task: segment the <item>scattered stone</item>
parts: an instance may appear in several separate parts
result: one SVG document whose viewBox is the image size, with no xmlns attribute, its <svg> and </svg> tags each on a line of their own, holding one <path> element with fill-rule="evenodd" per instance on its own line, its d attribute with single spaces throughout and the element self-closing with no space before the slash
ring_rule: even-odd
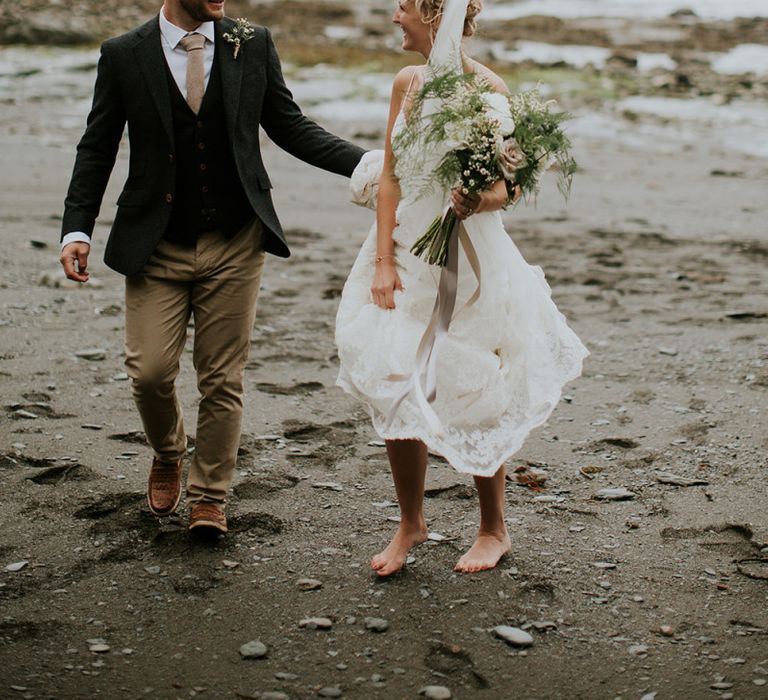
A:
<svg viewBox="0 0 768 700">
<path fill-rule="evenodd" d="M 667 625 L 663 625 L 658 629 L 662 635 L 666 637 L 674 637 L 674 627 Z"/>
<path fill-rule="evenodd" d="M 81 428 L 95 431 L 99 431 L 103 429 L 103 425 L 91 423 L 81 424 Z"/>
<path fill-rule="evenodd" d="M 616 569 L 617 565 L 612 562 L 594 562 L 593 565 L 596 568 L 603 570 L 607 570 Z"/>
<path fill-rule="evenodd" d="M 532 636 L 528 633 L 519 628 L 501 625 L 494 628 L 493 631 L 496 636 L 511 645 L 517 647 L 527 647 L 532 645 L 534 641 Z"/>
<path fill-rule="evenodd" d="M 94 643 L 89 645 L 89 650 L 93 653 L 106 653 L 110 651 L 110 646 L 103 642 Z"/>
<path fill-rule="evenodd" d="M 309 629 L 330 630 L 334 624 L 329 618 L 321 617 L 312 617 L 303 619 L 299 623 L 299 627 Z"/>
<path fill-rule="evenodd" d="M 665 347 L 663 346 L 658 348 L 658 353 L 669 356 L 678 356 L 678 349 L 671 347 Z"/>
<path fill-rule="evenodd" d="M 265 644 L 258 640 L 253 640 L 242 645 L 238 651 L 243 659 L 255 659 L 262 658 L 267 655 L 267 648 Z"/>
<path fill-rule="evenodd" d="M 655 477 L 660 483 L 686 487 L 697 485 L 709 485 L 708 481 L 702 479 L 688 478 L 666 472 L 656 472 Z"/>
<path fill-rule="evenodd" d="M 313 488 L 324 489 L 339 492 L 344 490 L 343 486 L 336 482 L 316 482 L 312 484 Z"/>
<path fill-rule="evenodd" d="M 318 590 L 318 589 L 322 588 L 322 581 L 316 579 L 310 578 L 303 578 L 298 580 L 296 584 L 299 590 L 306 591 Z"/>
<path fill-rule="evenodd" d="M 655 700 L 657 695 L 657 692 L 653 692 L 645 694 L 641 698 L 641 700 Z"/>
<path fill-rule="evenodd" d="M 753 684 L 760 687 L 764 686 L 768 683 L 768 679 L 762 678 L 756 678 L 752 680 Z"/>
<path fill-rule="evenodd" d="M 157 565 L 152 565 L 144 567 L 144 570 L 148 573 L 152 575 L 156 575 L 160 573 L 161 571 L 161 567 Z"/>
<path fill-rule="evenodd" d="M 422 695 L 430 700 L 449 700 L 453 697 L 450 689 L 444 686 L 430 685 L 422 688 L 418 691 L 420 695 Z"/>
<path fill-rule="evenodd" d="M 293 673 L 285 672 L 277 672 L 273 675 L 277 680 L 288 681 L 293 681 L 298 679 L 298 675 Z"/>
<path fill-rule="evenodd" d="M 643 657 L 648 654 L 649 646 L 641 644 L 637 644 L 635 645 L 631 645 L 628 650 L 630 655 L 639 657 Z"/>
<path fill-rule="evenodd" d="M 596 492 L 595 497 L 602 500 L 617 501 L 635 499 L 636 494 L 622 486 L 617 488 L 607 488 L 601 489 Z"/>
<path fill-rule="evenodd" d="M 720 690 L 727 690 L 733 687 L 735 684 L 723 681 L 719 681 L 711 684 L 710 687 L 711 689 Z"/>
<path fill-rule="evenodd" d="M 370 617 L 366 617 L 363 622 L 366 629 L 373 632 L 379 633 L 383 633 L 389 629 L 389 622 L 382 618 Z"/>
<path fill-rule="evenodd" d="M 259 700 L 289 700 L 289 696 L 283 692 L 277 691 L 267 691 L 261 692 L 258 696 Z"/>
<path fill-rule="evenodd" d="M 5 572 L 16 572 L 20 571 L 26 567 L 29 563 L 26 559 L 21 561 L 10 564 L 5 567 Z"/>
<path fill-rule="evenodd" d="M 440 542 L 444 541 L 448 539 L 447 537 L 439 533 L 435 532 L 429 532 L 428 535 L 428 540 L 436 542 Z"/>
<path fill-rule="evenodd" d="M 223 566 L 229 569 L 233 569 L 239 567 L 240 563 L 235 561 L 229 560 L 223 560 L 222 562 Z"/>
<path fill-rule="evenodd" d="M 91 361 L 100 361 L 106 359 L 106 350 L 102 348 L 88 348 L 76 352 L 74 357 Z"/>
<path fill-rule="evenodd" d="M 39 416 L 36 414 L 29 411 L 22 409 L 14 411 L 13 417 L 19 419 L 37 419 Z"/>
<path fill-rule="evenodd" d="M 545 620 L 543 621 L 534 621 L 530 623 L 532 627 L 538 631 L 545 632 L 543 631 L 553 630 L 557 629 L 557 624 L 553 621 Z"/>
<path fill-rule="evenodd" d="M 326 698 L 339 698 L 343 696 L 343 691 L 339 687 L 333 686 L 328 687 L 322 687 L 318 692 L 318 696 Z"/>
</svg>

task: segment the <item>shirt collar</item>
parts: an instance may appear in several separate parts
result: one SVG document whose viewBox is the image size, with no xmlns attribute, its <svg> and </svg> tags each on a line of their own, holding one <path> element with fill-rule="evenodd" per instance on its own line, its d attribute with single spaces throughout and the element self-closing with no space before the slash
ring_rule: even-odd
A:
<svg viewBox="0 0 768 700">
<path fill-rule="evenodd" d="M 173 51 L 179 43 L 189 32 L 173 24 L 166 18 L 162 9 L 159 15 L 160 30 L 162 35 L 168 43 Z M 210 43 L 215 43 L 215 35 L 214 24 L 211 20 L 203 23 L 193 31 L 203 35 Z"/>
</svg>

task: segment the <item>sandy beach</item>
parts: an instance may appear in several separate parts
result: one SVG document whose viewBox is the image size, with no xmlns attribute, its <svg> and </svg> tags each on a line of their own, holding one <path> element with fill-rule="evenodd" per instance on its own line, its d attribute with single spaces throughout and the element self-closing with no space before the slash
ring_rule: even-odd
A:
<svg viewBox="0 0 768 700">
<path fill-rule="evenodd" d="M 467 577 L 451 570 L 477 530 L 478 510 L 471 482 L 436 456 L 430 460 L 426 509 L 431 536 L 399 575 L 379 581 L 367 565 L 396 527 L 397 508 L 386 456 L 364 410 L 335 387 L 334 317 L 342 284 L 372 221 L 372 212 L 350 205 L 347 181 L 297 162 L 264 138 L 263 151 L 293 257 L 267 261 L 246 377 L 246 414 L 227 537 L 212 545 L 188 537 L 185 512 L 159 522 L 147 509 L 144 493 L 150 459 L 123 366 L 123 279 L 100 261 L 127 166 L 124 143 L 94 236 L 90 283 L 81 287 L 66 282 L 57 263 L 63 198 L 88 107 L 97 51 L 92 43 L 0 46 L 0 243 L 6 252 L 0 260 L 0 523 L 0 698 L 416 698 L 428 686 L 443 686 L 453 698 L 590 699 L 766 698 L 768 691 L 768 495 L 766 484 L 768 353 L 767 278 L 768 68 L 739 73 L 718 70 L 716 62 L 745 44 L 768 48 L 768 20 L 746 14 L 728 18 L 510 17 L 482 30 L 477 45 L 517 88 L 537 80 L 574 115 L 570 130 L 580 168 L 567 208 L 548 178 L 538 200 L 505 212 L 506 228 L 528 261 L 543 267 L 557 303 L 592 354 L 547 424 L 534 433 L 506 468 L 545 471 L 546 479 L 536 488 L 508 481 L 506 514 L 514 548 L 495 571 Z M 382 10 L 305 3 L 321 29 L 299 43 L 293 13 L 242 2 L 229 11 L 273 23 L 290 85 L 307 112 L 327 128 L 368 148 L 381 147 L 390 75 L 404 60 Z M 72 20 L 86 36 L 132 26 L 155 6 L 144 2 L 103 24 L 73 6 Z M 188 430 L 194 436 L 197 393 L 189 351 L 178 382 Z M 497 626 L 520 627 L 534 637 L 532 646 L 514 647 L 495 636 Z M 666 55 L 673 63 L 643 69 L 637 55 Z M 552 61 L 523 41 L 559 47 Z M 600 498 L 602 489 L 623 489 L 622 501 Z M 62 6 L 51 1 L 44 10 L 55 18 Z"/>
</svg>

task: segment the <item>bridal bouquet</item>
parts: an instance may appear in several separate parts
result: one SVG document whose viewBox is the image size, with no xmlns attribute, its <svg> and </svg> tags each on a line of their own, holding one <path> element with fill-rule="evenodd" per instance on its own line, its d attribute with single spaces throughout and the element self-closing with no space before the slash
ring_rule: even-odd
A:
<svg viewBox="0 0 768 700">
<path fill-rule="evenodd" d="M 537 193 L 542 172 L 553 163 L 558 164 L 558 189 L 567 199 L 576 165 L 570 153 L 570 141 L 560 125 L 569 116 L 565 113 L 550 111 L 554 101 L 543 102 L 537 89 L 512 95 L 495 92 L 489 83 L 475 74 L 445 72 L 428 81 L 414 100 L 406 126 L 397 136 L 393 144 L 394 151 L 405 153 L 421 148 L 424 153 L 438 148 L 446 153 L 423 183 L 424 189 L 461 187 L 464 194 L 477 194 L 489 190 L 498 179 L 505 180 L 510 198 L 518 185 L 526 198 Z M 449 241 L 457 219 L 452 207 L 442 216 L 437 216 L 422 237 L 417 240 L 410 251 L 431 264 L 445 266 Z M 417 181 L 424 160 L 410 157 L 397 160 L 396 175 Z M 434 100 L 438 108 L 424 117 L 422 108 L 427 100 Z"/>
</svg>

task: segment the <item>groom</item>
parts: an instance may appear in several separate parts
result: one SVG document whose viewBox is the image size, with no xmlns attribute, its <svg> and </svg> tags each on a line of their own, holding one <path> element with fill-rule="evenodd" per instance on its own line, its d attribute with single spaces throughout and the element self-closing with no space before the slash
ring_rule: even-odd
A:
<svg viewBox="0 0 768 700">
<path fill-rule="evenodd" d="M 225 0 L 165 0 L 159 15 L 143 26 L 102 45 L 91 112 L 78 150 L 63 217 L 61 262 L 68 278 L 86 283 L 90 239 L 126 123 L 130 142 L 130 167 L 106 248 L 105 263 L 125 276 L 126 364 L 136 402 L 154 457 L 148 480 L 148 507 L 159 516 L 174 512 L 180 500 L 186 437 L 174 386 L 190 316 L 195 325 L 193 358 L 201 395 L 195 447 L 185 492 L 191 508 L 189 528 L 215 533 L 227 532 L 224 504 L 233 476 L 241 429 L 243 371 L 248 353 L 265 252 L 287 258 L 290 252 L 270 197 L 271 186 L 259 149 L 259 124 L 275 143 L 304 162 L 349 177 L 364 151 L 330 134 L 303 115 L 284 82 L 279 59 L 268 29 L 233 22 L 224 15 Z"/>
</svg>

